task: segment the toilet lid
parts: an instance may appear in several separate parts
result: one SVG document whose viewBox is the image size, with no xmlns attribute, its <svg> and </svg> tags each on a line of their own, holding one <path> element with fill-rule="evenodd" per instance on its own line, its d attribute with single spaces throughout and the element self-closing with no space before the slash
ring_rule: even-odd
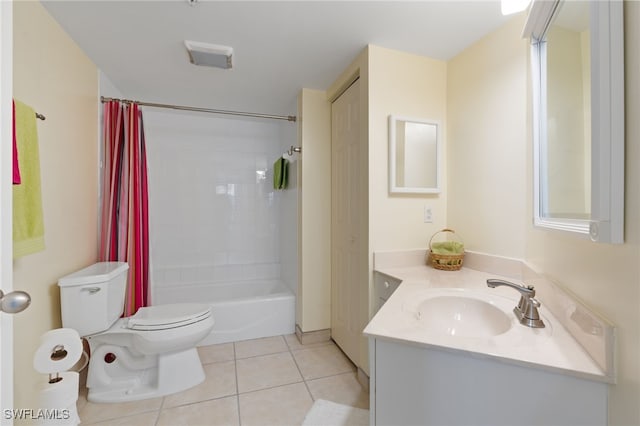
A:
<svg viewBox="0 0 640 426">
<path fill-rule="evenodd" d="M 145 307 L 140 308 L 133 316 L 128 319 L 127 328 L 135 330 L 159 330 L 180 327 L 204 320 L 211 316 L 211 309 L 210 305 L 185 303 L 187 304 L 170 304 Z"/>
</svg>

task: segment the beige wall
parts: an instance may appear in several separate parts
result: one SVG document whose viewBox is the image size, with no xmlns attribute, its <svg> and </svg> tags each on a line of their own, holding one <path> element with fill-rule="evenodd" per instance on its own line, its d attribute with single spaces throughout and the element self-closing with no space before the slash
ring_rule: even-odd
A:
<svg viewBox="0 0 640 426">
<path fill-rule="evenodd" d="M 299 145 L 302 149 L 298 164 L 299 181 L 298 206 L 299 218 L 298 225 L 299 257 L 300 261 L 296 310 L 296 323 L 302 332 L 330 329 L 331 272 L 330 241 L 331 211 L 331 149 L 330 104 L 327 100 L 325 92 L 307 89 L 303 89 L 299 95 L 298 103 L 299 129 Z"/>
<path fill-rule="evenodd" d="M 388 115 L 399 115 L 438 121 L 441 125 L 441 145 L 444 149 L 441 177 L 446 177 L 447 117 L 447 62 L 376 46 L 369 46 L 369 180 L 370 254 L 374 251 L 395 250 L 426 247 L 431 235 L 447 225 L 447 187 L 444 181 L 441 194 L 389 194 L 389 181 L 388 166 L 389 162 Z M 431 206 L 433 214 L 434 223 L 423 223 L 425 205 Z M 392 221 L 388 219 L 401 216 L 403 220 Z"/>
<path fill-rule="evenodd" d="M 524 16 L 518 16 L 449 61 L 448 80 L 448 224 L 464 238 L 466 249 L 517 258 L 524 258 L 525 230 L 529 225 L 528 200 L 526 127 L 528 107 L 527 89 L 527 73 L 528 43 L 520 36 L 524 23 Z"/>
<path fill-rule="evenodd" d="M 617 349 L 618 384 L 610 388 L 610 425 L 625 425 L 640 424 L 640 308 L 640 195 L 638 191 L 640 155 L 640 148 L 637 142 L 640 138 L 640 84 L 640 2 L 625 1 L 625 96 L 626 137 L 625 155 L 626 159 L 625 176 L 625 243 L 621 245 L 596 244 L 559 233 L 527 229 L 526 242 L 526 259 L 537 268 L 546 273 L 552 280 L 561 284 L 573 292 L 616 325 L 618 341 Z M 526 196 L 533 197 L 529 189 Z"/>
<path fill-rule="evenodd" d="M 46 331 L 61 326 L 57 278 L 94 262 L 97 257 L 97 156 L 98 72 L 96 67 L 48 14 L 39 2 L 14 2 L 13 92 L 15 97 L 46 116 L 46 121 L 38 121 L 46 250 L 14 261 L 14 288 L 30 292 L 33 301 L 29 308 L 14 319 L 15 408 L 38 408 L 34 397 L 35 388 L 46 378 L 33 370 L 32 357 L 37 347 L 40 335 Z"/>
<path fill-rule="evenodd" d="M 639 180 L 640 148 L 636 142 L 640 139 L 640 124 L 636 118 L 640 115 L 640 2 L 625 2 L 626 100 L 626 148 L 625 245 L 595 244 L 564 233 L 534 229 L 532 225 L 532 152 L 529 90 L 528 86 L 527 43 L 520 38 L 523 18 L 517 17 L 452 60 L 449 65 L 449 224 L 462 232 L 471 250 L 524 259 L 555 282 L 567 288 L 617 326 L 618 340 L 617 352 L 618 384 L 610 388 L 609 415 L 611 425 L 640 425 L 640 279 L 640 195 L 636 189 Z"/>
<path fill-rule="evenodd" d="M 362 329 L 369 320 L 370 304 L 370 293 L 373 286 L 372 278 L 373 252 L 379 251 L 426 247 L 430 236 L 436 231 L 445 227 L 447 214 L 446 205 L 446 183 L 443 184 L 443 193 L 434 195 L 390 195 L 388 189 L 388 115 L 400 115 L 439 121 L 443 128 L 442 135 L 444 151 L 443 161 L 446 157 L 447 134 L 446 129 L 446 80 L 447 66 L 445 62 L 407 53 L 369 45 L 352 63 L 334 83 L 327 92 L 328 100 L 334 100 L 359 75 L 360 81 L 362 110 L 367 116 L 362 121 L 361 137 L 367 140 L 368 152 L 363 152 L 368 172 L 368 202 L 368 232 L 367 251 L 364 255 L 362 268 L 366 270 L 367 282 L 362 283 L 361 293 L 362 301 L 368 306 L 363 306 Z M 360 360 L 353 360 L 368 373 L 368 358 L 367 341 L 363 336 L 360 351 Z M 425 204 L 433 209 L 434 223 L 423 223 L 423 216 Z M 446 176 L 446 161 L 443 162 L 442 176 Z M 404 220 L 389 220 L 394 217 L 402 217 Z"/>
<path fill-rule="evenodd" d="M 446 160 L 447 156 L 447 62 L 372 45 L 368 48 L 368 75 L 369 219 L 369 243 L 368 288 L 365 294 L 368 298 L 369 308 L 362 320 L 362 330 L 366 326 L 373 311 L 373 301 L 371 296 L 373 289 L 373 252 L 378 251 L 399 250 L 417 248 L 426 248 L 431 235 L 447 226 L 447 184 L 444 178 L 447 174 Z M 441 194 L 389 194 L 389 143 L 388 118 L 390 114 L 433 120 L 440 123 L 443 153 L 441 174 L 443 181 Z M 367 340 L 363 337 L 361 343 L 361 355 L 360 366 L 368 373 L 368 353 Z M 432 207 L 433 223 L 424 223 L 424 206 Z M 401 216 L 402 220 L 390 220 Z"/>
</svg>

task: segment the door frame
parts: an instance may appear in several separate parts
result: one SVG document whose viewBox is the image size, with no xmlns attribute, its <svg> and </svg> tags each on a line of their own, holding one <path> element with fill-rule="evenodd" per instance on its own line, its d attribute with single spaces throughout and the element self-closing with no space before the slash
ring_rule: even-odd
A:
<svg viewBox="0 0 640 426">
<path fill-rule="evenodd" d="M 12 291 L 13 287 L 12 222 L 12 152 L 12 98 L 13 19 L 13 1 L 0 1 L 0 173 L 0 290 L 6 293 Z M 6 414 L 6 410 L 14 409 L 13 390 L 13 319 L 11 315 L 0 312 L 0 425 L 13 425 L 12 416 Z"/>
</svg>

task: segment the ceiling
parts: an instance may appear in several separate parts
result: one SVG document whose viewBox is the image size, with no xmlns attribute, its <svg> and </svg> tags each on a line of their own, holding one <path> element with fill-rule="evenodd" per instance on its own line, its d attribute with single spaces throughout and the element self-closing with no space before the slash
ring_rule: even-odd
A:
<svg viewBox="0 0 640 426">
<path fill-rule="evenodd" d="M 503 24 L 508 18 L 501 15 L 499 1 L 464 1 L 454 0 L 402 2 L 398 1 L 200 1 L 191 5 L 188 0 L 156 1 L 42 1 L 43 5 L 126 98 L 144 101 L 283 115 L 295 114 L 296 96 L 301 88 L 326 90 L 368 43 L 443 60 L 450 59 L 483 36 Z M 190 64 L 183 40 L 190 40 L 230 46 L 234 49 L 233 70 L 200 67 Z"/>
</svg>

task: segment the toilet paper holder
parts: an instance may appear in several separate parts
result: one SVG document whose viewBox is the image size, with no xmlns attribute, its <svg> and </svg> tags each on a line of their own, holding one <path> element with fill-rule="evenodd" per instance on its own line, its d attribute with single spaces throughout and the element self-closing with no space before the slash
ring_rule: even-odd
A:
<svg viewBox="0 0 640 426">
<path fill-rule="evenodd" d="M 80 422 L 76 404 L 78 398 L 79 370 L 83 369 L 88 363 L 88 355 L 84 349 L 83 341 L 76 330 L 68 328 L 60 328 L 46 331 L 40 338 L 40 344 L 34 353 L 33 364 L 35 370 L 48 376 L 48 381 L 38 385 L 37 401 L 41 409 L 60 414 L 64 420 L 61 424 L 77 426 Z M 78 364 L 82 363 L 83 355 L 85 358 L 84 365 L 78 369 Z M 51 424 L 46 422 L 37 424 L 47 425 Z"/>
<path fill-rule="evenodd" d="M 59 361 L 65 358 L 68 354 L 68 353 L 64 347 L 64 345 L 57 345 L 52 349 L 51 358 L 54 361 Z"/>
</svg>

